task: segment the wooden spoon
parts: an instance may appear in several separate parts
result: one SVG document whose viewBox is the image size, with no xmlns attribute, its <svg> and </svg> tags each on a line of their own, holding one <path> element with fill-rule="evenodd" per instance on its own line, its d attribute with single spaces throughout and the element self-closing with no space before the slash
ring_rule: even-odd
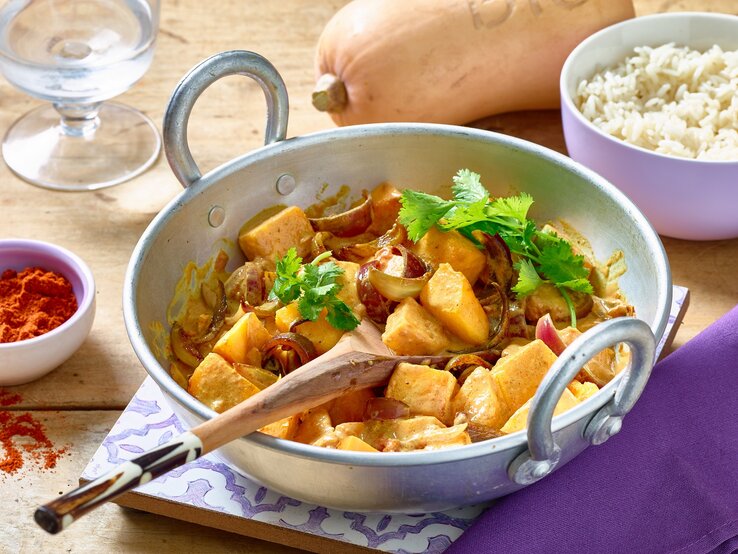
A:
<svg viewBox="0 0 738 554">
<path fill-rule="evenodd" d="M 452 356 L 395 356 L 382 342 L 379 330 L 370 322 L 365 320 L 353 331 L 346 334 L 334 348 L 234 407 L 128 462 L 123 463 L 100 477 L 40 507 L 35 511 L 34 520 L 49 533 L 59 533 L 80 517 L 100 505 L 179 466 L 189 462 L 229 442 L 255 431 L 268 424 L 322 404 L 349 391 L 386 384 L 398 362 L 433 364 L 446 362 Z"/>
</svg>

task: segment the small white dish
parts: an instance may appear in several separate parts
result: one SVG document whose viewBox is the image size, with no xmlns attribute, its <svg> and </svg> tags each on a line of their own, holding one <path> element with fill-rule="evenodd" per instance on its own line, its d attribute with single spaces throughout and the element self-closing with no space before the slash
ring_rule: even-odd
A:
<svg viewBox="0 0 738 554">
<path fill-rule="evenodd" d="M 78 256 L 66 249 L 46 242 L 22 239 L 1 239 L 0 244 L 0 273 L 8 269 L 20 271 L 26 268 L 35 266 L 64 275 L 70 282 L 77 300 L 78 308 L 71 318 L 58 327 L 42 335 L 24 340 L 0 344 L 0 386 L 11 386 L 30 382 L 48 373 L 70 358 L 85 340 L 92 326 L 95 313 L 95 286 L 93 276 L 89 268 Z"/>
</svg>

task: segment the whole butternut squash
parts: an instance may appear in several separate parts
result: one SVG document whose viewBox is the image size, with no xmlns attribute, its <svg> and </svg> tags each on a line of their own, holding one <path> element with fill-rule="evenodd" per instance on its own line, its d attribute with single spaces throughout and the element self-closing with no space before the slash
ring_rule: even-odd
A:
<svg viewBox="0 0 738 554">
<path fill-rule="evenodd" d="M 329 112 L 337 125 L 392 121 L 416 121 L 461 124 L 494 114 L 518 110 L 556 108 L 559 104 L 558 81 L 560 71 L 568 54 L 584 38 L 603 27 L 634 16 L 632 0 L 353 0 L 337 12 L 325 27 L 318 44 L 316 60 L 318 82 L 312 101 L 317 109 Z"/>
</svg>

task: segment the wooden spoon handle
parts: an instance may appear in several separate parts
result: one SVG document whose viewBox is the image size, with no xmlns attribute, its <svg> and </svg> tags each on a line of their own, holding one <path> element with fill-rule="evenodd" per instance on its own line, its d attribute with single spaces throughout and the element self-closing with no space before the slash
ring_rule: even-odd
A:
<svg viewBox="0 0 738 554">
<path fill-rule="evenodd" d="M 328 360 L 324 357 L 315 360 L 229 410 L 178 436 L 170 441 L 118 466 L 100 477 L 38 508 L 34 515 L 35 521 L 49 533 L 58 533 L 83 515 L 100 505 L 208 452 L 233 440 L 255 431 L 267 424 L 316 406 L 335 398 L 347 391 L 381 385 L 389 379 L 397 359 L 359 352 L 346 352 L 336 358 Z"/>
<path fill-rule="evenodd" d="M 123 463 L 94 480 L 36 509 L 34 516 L 36 523 L 49 533 L 55 534 L 65 529 L 80 517 L 104 503 L 177 467 L 194 460 L 202 455 L 202 441 L 193 431 L 180 434 L 169 441 L 129 461 Z"/>
</svg>

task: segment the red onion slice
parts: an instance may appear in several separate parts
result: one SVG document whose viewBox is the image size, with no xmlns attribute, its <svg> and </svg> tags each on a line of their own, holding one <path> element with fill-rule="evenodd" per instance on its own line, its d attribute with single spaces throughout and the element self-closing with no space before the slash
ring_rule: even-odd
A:
<svg viewBox="0 0 738 554">
<path fill-rule="evenodd" d="M 217 282 L 217 304 L 214 312 L 212 316 L 208 327 L 204 334 L 199 337 L 193 338 L 192 342 L 196 344 L 201 344 L 210 341 L 215 338 L 218 333 L 223 326 L 226 317 L 228 305 L 224 287 L 224 285 L 219 279 Z"/>
<path fill-rule="evenodd" d="M 382 296 L 393 301 L 399 302 L 408 297 L 417 297 L 430 278 L 430 273 L 426 273 L 421 277 L 414 278 L 400 277 L 380 271 L 374 267 L 369 267 L 367 275 L 367 279 Z"/>
<path fill-rule="evenodd" d="M 267 341 L 262 348 L 262 364 L 264 368 L 274 372 L 286 375 L 315 358 L 317 354 L 313 343 L 306 337 L 297 333 L 288 332 L 276 335 Z"/>
<path fill-rule="evenodd" d="M 310 222 L 313 228 L 317 232 L 329 232 L 339 237 L 348 237 L 357 235 L 365 232 L 371 223 L 372 219 L 371 214 L 371 197 L 367 197 L 363 203 L 356 207 L 335 215 L 317 218 L 311 218 Z"/>
<path fill-rule="evenodd" d="M 560 337 L 551 317 L 550 314 L 547 313 L 537 321 L 535 332 L 535 338 L 541 340 L 558 356 L 563 352 L 566 346 Z"/>
<path fill-rule="evenodd" d="M 381 397 L 368 399 L 366 406 L 364 416 L 364 421 L 373 420 L 402 419 L 410 417 L 410 409 L 408 405 L 401 401 L 396 399 Z"/>
</svg>

